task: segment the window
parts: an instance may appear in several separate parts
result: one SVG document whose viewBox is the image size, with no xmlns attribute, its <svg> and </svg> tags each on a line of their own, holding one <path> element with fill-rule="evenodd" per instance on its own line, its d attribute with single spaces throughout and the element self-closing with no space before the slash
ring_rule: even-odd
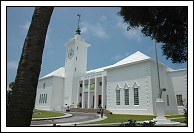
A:
<svg viewBox="0 0 194 133">
<path fill-rule="evenodd" d="M 39 102 L 40 104 L 41 102 L 41 95 L 40 93 Z"/>
<path fill-rule="evenodd" d="M 82 84 L 80 84 L 80 87 L 82 87 Z"/>
<path fill-rule="evenodd" d="M 43 103 L 45 103 L 45 94 L 43 94 Z"/>
<path fill-rule="evenodd" d="M 177 105 L 179 106 L 183 106 L 183 104 L 182 95 L 176 95 L 177 101 Z"/>
<path fill-rule="evenodd" d="M 125 105 L 129 105 L 129 89 L 124 89 L 125 102 Z"/>
<path fill-rule="evenodd" d="M 47 95 L 46 93 L 45 102 L 46 104 L 47 102 Z"/>
<path fill-rule="evenodd" d="M 75 70 L 76 72 L 76 68 L 75 66 Z"/>
<path fill-rule="evenodd" d="M 77 61 L 77 56 L 76 59 Z"/>
<path fill-rule="evenodd" d="M 102 82 L 99 82 L 99 86 L 102 86 Z"/>
<path fill-rule="evenodd" d="M 120 90 L 116 90 L 116 105 L 120 105 Z"/>
<path fill-rule="evenodd" d="M 78 46 L 77 49 L 78 51 Z"/>
<path fill-rule="evenodd" d="M 169 105 L 169 95 L 166 95 L 167 105 L 168 107 Z"/>
<path fill-rule="evenodd" d="M 138 88 L 134 88 L 134 105 L 139 105 L 139 95 Z"/>
<path fill-rule="evenodd" d="M 43 84 L 43 89 L 45 89 L 46 83 Z"/>
<path fill-rule="evenodd" d="M 40 103 L 43 103 L 43 94 L 40 94 Z"/>
</svg>

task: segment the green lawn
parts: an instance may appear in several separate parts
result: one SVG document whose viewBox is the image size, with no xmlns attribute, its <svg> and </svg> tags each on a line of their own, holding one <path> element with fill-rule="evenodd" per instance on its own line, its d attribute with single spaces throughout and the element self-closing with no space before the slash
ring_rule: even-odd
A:
<svg viewBox="0 0 194 133">
<path fill-rule="evenodd" d="M 169 114 L 171 115 L 166 115 L 167 118 L 173 118 L 184 117 L 184 115 L 182 114 Z"/>
<path fill-rule="evenodd" d="M 96 124 L 111 123 L 117 123 L 128 122 L 129 119 L 130 121 L 130 119 L 138 121 L 151 120 L 157 116 L 153 115 L 132 115 L 116 114 L 112 114 L 114 115 L 107 114 L 106 117 L 107 115 L 107 119 L 100 121 L 88 123 L 91 124 Z M 184 122 L 185 118 L 178 118 L 179 117 L 185 117 L 182 115 L 176 114 L 178 115 L 166 115 L 167 118 L 177 118 L 179 119 L 173 119 L 173 121 L 182 122 Z M 116 125 L 114 124 L 111 126 L 116 126 L 117 124 Z"/>
<path fill-rule="evenodd" d="M 36 110 L 32 111 L 34 112 L 32 116 L 32 118 L 42 118 L 53 117 L 64 116 L 65 114 L 64 113 L 56 112 L 47 111 L 41 110 Z"/>
<path fill-rule="evenodd" d="M 186 123 L 186 118 L 180 118 L 176 119 L 170 119 L 173 121 L 182 123 Z"/>
<path fill-rule="evenodd" d="M 109 123 L 113 123 L 124 122 L 128 122 L 129 119 L 136 120 L 136 121 L 151 120 L 157 116 L 147 115 L 130 115 L 116 114 L 112 114 L 114 115 L 107 114 L 106 117 L 107 115 L 107 119 L 100 121 L 90 123 L 90 124 L 94 124 Z"/>
</svg>

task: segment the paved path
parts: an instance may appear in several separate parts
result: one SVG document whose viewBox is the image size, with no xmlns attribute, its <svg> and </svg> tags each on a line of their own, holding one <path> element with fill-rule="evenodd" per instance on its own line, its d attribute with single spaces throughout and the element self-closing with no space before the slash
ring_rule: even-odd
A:
<svg viewBox="0 0 194 133">
<path fill-rule="evenodd" d="M 31 126 L 53 126 L 53 124 L 65 126 L 72 125 L 72 124 L 74 125 L 75 123 L 79 123 L 88 122 L 101 120 L 107 117 L 104 116 L 103 118 L 99 118 L 101 117 L 95 113 L 83 113 L 73 112 L 68 113 L 71 114 L 70 117 L 62 118 L 58 118 L 57 120 L 57 118 L 46 120 L 32 120 L 31 122 Z"/>
</svg>

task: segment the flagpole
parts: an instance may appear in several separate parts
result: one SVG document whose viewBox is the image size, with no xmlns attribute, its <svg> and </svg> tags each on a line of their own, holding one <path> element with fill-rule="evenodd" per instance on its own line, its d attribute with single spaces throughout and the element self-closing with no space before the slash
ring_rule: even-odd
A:
<svg viewBox="0 0 194 133">
<path fill-rule="evenodd" d="M 156 63 L 157 67 L 157 71 L 158 83 L 158 90 L 159 88 L 158 98 L 161 98 L 162 94 L 162 92 L 160 86 L 160 78 L 159 69 L 158 62 L 157 51 L 156 44 L 156 40 L 154 38 L 154 43 L 155 53 Z"/>
<path fill-rule="evenodd" d="M 156 58 L 157 71 L 158 83 L 158 87 L 159 91 L 158 94 L 158 98 L 156 100 L 155 104 L 157 117 L 152 119 L 154 120 L 153 121 L 157 122 L 156 123 L 156 125 L 171 124 L 178 124 L 178 122 L 173 122 L 169 119 L 165 117 L 165 103 L 163 99 L 162 98 L 162 91 L 166 91 L 166 89 L 165 88 L 161 89 L 160 86 L 161 88 L 160 83 L 160 77 L 158 61 L 157 52 L 156 44 L 156 40 L 154 39 L 155 54 Z"/>
</svg>

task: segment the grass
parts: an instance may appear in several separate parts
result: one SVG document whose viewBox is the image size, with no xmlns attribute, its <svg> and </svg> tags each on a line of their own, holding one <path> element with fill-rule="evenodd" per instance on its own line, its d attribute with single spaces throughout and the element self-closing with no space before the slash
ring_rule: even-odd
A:
<svg viewBox="0 0 194 133">
<path fill-rule="evenodd" d="M 47 111 L 41 110 L 34 110 L 33 113 L 32 118 L 42 118 L 53 117 L 64 116 L 65 114 L 64 113 L 56 112 Z"/>
<path fill-rule="evenodd" d="M 138 121 L 151 120 L 157 116 L 153 115 L 132 115 L 116 114 L 112 114 L 114 115 L 107 114 L 106 117 L 107 115 L 107 119 L 100 121 L 88 123 L 89 124 L 97 124 L 110 123 L 110 125 L 105 125 L 108 126 L 117 126 L 121 124 L 113 124 L 116 123 L 128 122 L 129 119 Z M 183 123 L 185 122 L 185 118 L 179 118 L 180 117 L 184 117 L 184 115 L 176 114 L 172 114 L 170 115 L 166 115 L 167 118 L 176 118 L 178 119 L 173 119 L 172 121 L 180 122 Z"/>
<path fill-rule="evenodd" d="M 186 123 L 186 118 L 179 118 L 177 119 L 171 119 L 171 121 L 179 122 L 182 123 Z"/>
<path fill-rule="evenodd" d="M 136 121 L 151 120 L 157 116 L 149 115 L 130 115 L 116 114 L 112 114 L 114 115 L 107 114 L 106 117 L 107 115 L 107 119 L 100 121 L 90 123 L 90 124 L 94 124 L 109 123 L 115 123 L 128 122 L 129 119 L 136 120 Z"/>
<path fill-rule="evenodd" d="M 168 114 L 170 115 L 165 115 L 165 117 L 169 118 L 173 118 L 184 117 L 184 115 L 182 114 Z"/>
</svg>

